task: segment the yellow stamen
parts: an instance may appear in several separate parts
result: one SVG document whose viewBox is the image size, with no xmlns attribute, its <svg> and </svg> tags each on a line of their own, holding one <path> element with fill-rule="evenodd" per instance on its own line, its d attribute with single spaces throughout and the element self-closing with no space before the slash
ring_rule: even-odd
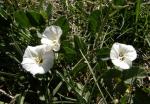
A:
<svg viewBox="0 0 150 104">
<path fill-rule="evenodd" d="M 41 64 L 43 61 L 44 60 L 40 57 L 36 57 L 35 60 L 37 64 Z"/>
</svg>

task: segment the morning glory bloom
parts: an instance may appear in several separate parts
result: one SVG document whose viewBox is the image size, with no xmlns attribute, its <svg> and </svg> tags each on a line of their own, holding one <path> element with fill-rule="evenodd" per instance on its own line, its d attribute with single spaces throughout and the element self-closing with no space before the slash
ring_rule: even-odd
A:
<svg viewBox="0 0 150 104">
<path fill-rule="evenodd" d="M 47 45 L 37 45 L 39 46 L 31 47 L 33 46 L 28 46 L 25 51 L 23 56 L 22 67 L 27 71 L 34 75 L 39 74 L 43 74 L 47 72 L 53 67 L 54 61 L 54 53 L 52 49 Z"/>
<path fill-rule="evenodd" d="M 136 51 L 133 46 L 119 43 L 114 43 L 111 49 L 110 54 L 110 58 L 113 64 L 119 68 L 120 70 L 125 69 L 129 69 L 132 65 L 132 61 L 136 59 L 137 58 L 137 54 Z"/>
<path fill-rule="evenodd" d="M 62 34 L 62 31 L 60 27 L 58 26 L 53 26 L 55 25 L 51 26 L 50 26 L 46 28 L 42 35 L 41 43 L 43 44 L 50 45 L 54 51 L 59 51 L 60 47 L 60 38 Z"/>
</svg>

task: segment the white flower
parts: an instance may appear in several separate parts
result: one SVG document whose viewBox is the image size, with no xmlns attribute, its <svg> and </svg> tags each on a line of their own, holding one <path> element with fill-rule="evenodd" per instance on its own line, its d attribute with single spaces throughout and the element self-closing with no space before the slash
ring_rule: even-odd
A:
<svg viewBox="0 0 150 104">
<path fill-rule="evenodd" d="M 110 57 L 112 61 L 113 64 L 118 67 L 122 70 L 123 69 L 129 69 L 132 65 L 132 61 L 136 59 L 137 55 L 136 51 L 133 46 L 119 43 L 114 43 L 111 49 L 110 53 Z"/>
<path fill-rule="evenodd" d="M 59 51 L 60 47 L 60 38 L 62 34 L 62 31 L 60 27 L 58 26 L 49 26 L 51 27 L 47 27 L 43 33 L 41 41 L 42 44 L 50 45 L 54 51 Z"/>
<path fill-rule="evenodd" d="M 50 49 L 48 45 L 40 45 L 38 46 L 34 46 L 36 47 L 29 46 L 27 47 L 23 56 L 23 60 L 21 64 L 22 64 L 23 68 L 28 71 L 32 74 L 34 75 L 37 74 L 43 74 L 49 71 L 51 67 L 52 69 L 54 62 L 54 52 Z"/>
</svg>

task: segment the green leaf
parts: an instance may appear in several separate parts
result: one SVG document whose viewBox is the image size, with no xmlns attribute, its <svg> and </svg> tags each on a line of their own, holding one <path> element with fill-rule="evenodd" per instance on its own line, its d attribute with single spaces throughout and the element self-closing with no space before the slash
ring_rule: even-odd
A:
<svg viewBox="0 0 150 104">
<path fill-rule="evenodd" d="M 115 69 L 111 69 L 109 70 L 103 74 L 103 79 L 104 77 L 107 81 L 107 79 L 117 78 L 121 77 L 121 71 Z"/>
<path fill-rule="evenodd" d="M 47 9 L 46 8 L 46 12 L 47 14 L 49 19 L 52 15 L 52 6 L 49 2 Z"/>
<path fill-rule="evenodd" d="M 121 104 L 128 104 L 126 103 L 127 101 L 127 96 L 126 95 L 122 97 L 120 101 Z"/>
<path fill-rule="evenodd" d="M 14 14 L 15 19 L 18 24 L 23 27 L 30 27 L 31 25 L 29 20 L 27 16 L 26 17 L 26 12 L 19 10 L 21 11 L 16 11 Z"/>
<path fill-rule="evenodd" d="M 63 47 L 63 48 L 65 52 L 65 54 L 76 54 L 76 51 L 68 47 Z"/>
<path fill-rule="evenodd" d="M 61 40 L 61 48 L 64 47 L 68 47 L 72 49 L 73 49 L 73 45 L 72 45 L 71 41 L 67 40 L 63 40 L 62 42 Z"/>
<path fill-rule="evenodd" d="M 87 48 L 86 50 L 86 44 L 84 42 L 79 36 L 75 35 L 74 36 L 75 48 L 78 52 L 80 48 L 84 54 L 85 53 L 86 53 Z"/>
<path fill-rule="evenodd" d="M 122 76 L 123 80 L 128 80 L 126 79 L 132 78 L 141 74 L 144 73 L 144 69 L 140 69 L 137 67 L 132 67 L 131 69 L 125 70 L 122 72 Z"/>
<path fill-rule="evenodd" d="M 66 39 L 67 36 L 70 29 L 68 20 L 67 19 L 65 16 L 61 16 L 63 17 L 58 18 L 56 22 L 53 24 L 60 26 L 63 31 L 63 33 L 61 37 L 61 39 Z"/>
<path fill-rule="evenodd" d="M 34 11 L 28 11 L 26 14 L 32 26 L 37 26 L 41 25 L 45 23 L 45 21 L 42 15 L 41 14 Z"/>
<path fill-rule="evenodd" d="M 93 33 L 94 33 L 98 32 L 101 24 L 101 11 L 100 10 L 96 10 L 94 11 L 90 14 L 88 19 L 89 25 L 89 30 Z"/>
<path fill-rule="evenodd" d="M 103 61 L 99 60 L 101 61 L 98 61 L 94 67 L 94 70 L 100 73 L 104 73 L 106 71 L 107 67 L 107 62 Z"/>
<path fill-rule="evenodd" d="M 88 69 L 86 68 L 87 66 L 87 64 L 83 62 L 85 61 L 81 60 L 75 65 L 74 66 L 72 69 L 71 74 L 74 78 L 75 77 L 82 72 L 86 70 L 84 69 Z"/>
<path fill-rule="evenodd" d="M 144 92 L 150 94 L 150 88 L 148 88 L 144 87 L 143 90 Z"/>
<path fill-rule="evenodd" d="M 64 82 L 60 81 L 53 91 L 53 96 L 55 96 L 55 95 L 59 90 L 61 87 L 63 83 Z"/>
<path fill-rule="evenodd" d="M 88 91 L 83 90 L 85 89 L 85 86 L 80 83 L 74 83 L 76 84 L 75 90 L 81 97 L 82 95 L 83 100 L 84 99 L 87 103 L 90 95 L 90 92 Z"/>
<path fill-rule="evenodd" d="M 113 0 L 114 5 L 119 5 L 123 6 L 125 4 L 125 0 Z"/>
<path fill-rule="evenodd" d="M 24 104 L 25 96 L 20 95 L 22 94 L 18 94 L 14 97 L 16 98 L 16 103 L 19 104 Z"/>
<path fill-rule="evenodd" d="M 140 7 L 141 3 L 141 0 L 136 0 L 136 11 L 135 9 L 136 13 L 136 23 L 137 23 L 139 15 L 141 10 L 141 5 Z"/>
<path fill-rule="evenodd" d="M 105 85 L 110 89 L 108 89 L 109 93 L 113 93 L 114 93 L 113 89 L 114 89 L 114 82 L 115 82 L 117 83 L 115 84 L 120 83 L 121 79 L 120 80 L 121 75 L 121 71 L 115 69 L 112 69 L 108 70 L 106 73 L 105 71 L 103 75 L 102 73 L 102 77 L 104 80 Z M 113 92 L 112 92 L 112 91 L 113 91 Z"/>
<path fill-rule="evenodd" d="M 150 98 L 149 94 L 144 92 L 142 89 L 142 88 L 137 87 L 135 93 L 135 97 L 134 95 L 133 101 L 134 103 L 132 104 L 149 104 L 150 100 Z"/>
<path fill-rule="evenodd" d="M 96 54 L 98 61 L 99 59 L 102 60 L 109 60 L 110 52 L 110 48 L 104 48 L 106 47 L 99 49 L 96 50 Z"/>
<path fill-rule="evenodd" d="M 62 55 L 64 56 L 64 60 L 66 63 L 70 63 L 70 64 L 75 62 L 77 58 L 77 56 L 76 51 L 72 45 L 72 43 L 71 45 L 69 41 L 62 41 L 62 43 L 61 47 L 62 45 L 61 50 L 63 54 Z"/>
<path fill-rule="evenodd" d="M 0 104 L 7 104 L 4 102 L 0 101 Z"/>
</svg>

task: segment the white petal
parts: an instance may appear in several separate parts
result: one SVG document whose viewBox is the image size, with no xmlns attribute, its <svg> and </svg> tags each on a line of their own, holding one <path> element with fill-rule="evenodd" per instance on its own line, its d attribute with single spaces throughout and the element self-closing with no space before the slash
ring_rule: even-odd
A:
<svg viewBox="0 0 150 104">
<path fill-rule="evenodd" d="M 27 58 L 35 56 L 39 55 L 38 54 L 35 50 L 35 48 L 31 46 L 28 46 L 25 51 L 23 57 L 23 58 Z"/>
<path fill-rule="evenodd" d="M 58 26 L 49 26 L 51 27 L 47 27 L 44 32 L 43 35 L 42 39 L 43 38 L 48 38 L 48 39 L 53 41 L 54 40 L 59 40 L 61 35 L 62 35 L 62 31 L 60 27 Z"/>
<path fill-rule="evenodd" d="M 126 60 L 122 61 L 118 59 L 116 59 L 112 60 L 112 62 L 113 64 L 121 69 L 129 69 L 131 67 L 132 63 L 132 61 L 128 60 Z"/>
<path fill-rule="evenodd" d="M 34 59 L 28 58 L 24 58 L 21 64 L 22 64 L 22 67 L 27 71 L 34 75 L 37 74 L 44 74 L 45 72 L 43 68 L 43 67 L 40 66 L 36 63 Z"/>
<path fill-rule="evenodd" d="M 44 52 L 50 50 L 50 49 L 51 48 L 46 45 L 37 45 L 39 46 L 31 47 L 33 46 L 28 46 L 25 51 L 23 57 L 24 58 L 35 57 L 42 54 Z M 49 48 L 49 49 L 48 50 L 48 48 Z"/>
<path fill-rule="evenodd" d="M 131 61 L 135 60 L 137 58 L 137 54 L 136 51 L 133 46 L 119 43 L 114 43 L 111 50 L 110 54 L 110 58 L 113 59 L 114 59 L 119 57 L 119 53 L 121 53 L 122 52 L 125 56 L 127 58 Z"/>
<path fill-rule="evenodd" d="M 132 65 L 132 61 L 136 59 L 137 55 L 136 50 L 132 47 L 134 46 L 118 43 L 114 43 L 111 49 L 110 53 L 110 57 L 112 61 L 113 64 L 121 69 L 129 69 Z M 122 56 L 119 56 L 120 55 Z"/>
<path fill-rule="evenodd" d="M 54 61 L 54 54 L 50 46 L 48 45 L 41 45 L 34 47 L 28 46 L 25 52 L 22 63 L 21 63 L 24 69 L 28 71 L 34 75 L 37 74 L 43 74 L 47 72 L 47 70 L 48 72 L 50 68 L 52 68 Z M 35 59 L 38 57 L 40 57 L 44 60 L 43 61 L 41 64 L 37 63 Z"/>
<path fill-rule="evenodd" d="M 136 50 L 132 47 L 134 46 L 128 45 L 126 49 L 125 57 L 132 61 L 136 59 L 137 57 L 137 55 Z"/>
<path fill-rule="evenodd" d="M 126 57 L 130 60 L 132 61 L 136 59 L 137 58 L 137 54 L 136 51 L 133 46 L 130 45 L 120 44 L 120 50 L 122 50 L 124 52 L 125 56 Z"/>
<path fill-rule="evenodd" d="M 44 32 L 42 36 L 41 43 L 47 45 L 51 46 L 51 47 L 54 51 L 58 51 L 60 48 L 60 44 L 59 40 L 62 34 L 62 31 L 60 27 L 58 26 L 49 26 L 51 27 L 47 27 Z"/>
<path fill-rule="evenodd" d="M 53 45 L 53 42 L 47 38 L 42 38 L 41 41 L 42 44 L 51 45 Z"/>
<path fill-rule="evenodd" d="M 110 58 L 113 59 L 118 59 L 119 55 L 119 43 L 114 43 L 111 49 L 110 54 Z"/>
<path fill-rule="evenodd" d="M 37 62 L 32 58 L 23 58 L 23 60 L 21 64 L 24 65 L 22 64 L 26 64 L 30 63 L 35 64 Z"/>
<path fill-rule="evenodd" d="M 35 47 L 33 47 L 34 51 L 35 51 L 39 54 L 37 55 L 42 55 L 44 53 L 48 51 L 50 51 L 51 48 L 46 45 L 39 45 Z"/>
<path fill-rule="evenodd" d="M 54 55 L 53 51 L 49 52 L 48 52 L 43 55 L 43 61 L 42 66 L 44 70 L 45 73 L 49 71 L 53 66 L 54 62 Z"/>
<path fill-rule="evenodd" d="M 27 63 L 29 64 L 25 64 L 23 65 L 26 70 L 30 72 L 30 73 L 34 75 L 37 74 L 44 74 L 45 72 L 45 71 L 43 67 L 38 65 L 39 64 L 35 64 Z"/>
</svg>

